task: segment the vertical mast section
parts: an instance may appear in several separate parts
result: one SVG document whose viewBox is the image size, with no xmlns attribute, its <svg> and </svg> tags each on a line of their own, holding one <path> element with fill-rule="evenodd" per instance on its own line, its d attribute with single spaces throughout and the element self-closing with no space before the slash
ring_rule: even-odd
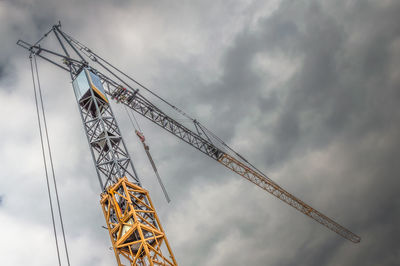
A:
<svg viewBox="0 0 400 266">
<path fill-rule="evenodd" d="M 100 185 L 103 192 L 108 187 L 118 182 L 119 179 L 126 176 L 136 184 L 140 186 L 140 182 L 128 153 L 119 128 L 105 93 L 99 77 L 94 74 L 87 68 L 83 68 L 73 81 L 74 92 L 77 100 L 84 128 L 86 133 L 98 176 Z"/>
<path fill-rule="evenodd" d="M 73 86 L 84 128 L 94 162 L 102 192 L 100 201 L 118 265 L 123 266 L 126 262 L 130 265 L 168 265 L 173 266 L 177 264 L 150 198 L 149 193 L 141 187 L 140 182 L 128 153 L 119 128 L 104 90 L 102 80 L 87 67 L 83 67 L 73 80 Z"/>
</svg>

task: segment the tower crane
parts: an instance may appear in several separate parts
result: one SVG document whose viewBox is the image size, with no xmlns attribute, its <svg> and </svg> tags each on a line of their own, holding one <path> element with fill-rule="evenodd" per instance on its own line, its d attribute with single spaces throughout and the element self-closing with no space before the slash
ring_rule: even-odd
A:
<svg viewBox="0 0 400 266">
<path fill-rule="evenodd" d="M 77 40 L 63 31 L 60 23 L 55 25 L 36 43 L 32 44 L 19 39 L 16 44 L 29 51 L 30 55 L 44 60 L 69 73 L 71 78 L 76 99 L 101 188 L 101 204 L 118 266 L 127 261 L 130 265 L 177 265 L 176 261 L 148 192 L 142 186 L 126 147 L 116 120 L 110 105 L 110 99 L 134 111 L 230 170 L 268 192 L 280 200 L 346 239 L 354 243 L 360 242 L 360 237 L 299 199 L 280 186 L 220 139 L 203 125 L 132 78 Z M 148 92 L 191 121 L 192 129 L 180 123 L 158 107 L 143 94 L 142 90 Z M 58 46 L 52 50 L 44 47 L 41 43 L 52 36 Z M 142 143 L 146 149 L 143 137 Z"/>
</svg>

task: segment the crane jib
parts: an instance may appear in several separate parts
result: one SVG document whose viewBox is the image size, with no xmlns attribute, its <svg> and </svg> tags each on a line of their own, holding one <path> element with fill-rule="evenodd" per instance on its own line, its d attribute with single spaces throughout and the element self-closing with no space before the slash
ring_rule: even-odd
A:
<svg viewBox="0 0 400 266">
<path fill-rule="evenodd" d="M 125 90 L 123 95 L 117 99 L 114 98 L 117 102 L 125 105 L 176 136 L 187 143 L 206 154 L 229 169 L 265 190 L 284 202 L 345 238 L 355 243 L 360 242 L 360 237 L 350 231 L 308 205 L 297 198 L 266 177 L 264 174 L 241 162 L 240 157 L 238 159 L 222 151 L 209 141 L 203 138 L 196 133 L 187 128 L 167 115 L 157 108 L 154 108 L 147 103 L 140 94 L 131 98 L 133 92 Z M 119 92 L 117 87 L 113 89 L 114 85 L 110 84 L 106 93 L 110 95 L 114 95 Z M 107 83 L 107 79 L 103 80 Z"/>
</svg>

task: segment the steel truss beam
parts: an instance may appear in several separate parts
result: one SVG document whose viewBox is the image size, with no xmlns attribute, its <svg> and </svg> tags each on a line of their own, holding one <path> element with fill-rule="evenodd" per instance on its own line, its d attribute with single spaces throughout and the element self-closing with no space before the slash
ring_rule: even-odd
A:
<svg viewBox="0 0 400 266">
<path fill-rule="evenodd" d="M 131 182 L 125 177 L 118 180 L 115 185 L 108 187 L 107 191 L 103 193 L 100 201 L 106 221 L 116 258 L 119 266 L 126 260 L 130 265 L 156 265 L 173 266 L 178 265 L 176 261 L 169 244 L 147 190 Z"/>
<path fill-rule="evenodd" d="M 128 153 L 119 128 L 109 103 L 100 97 L 91 88 L 89 93 L 86 97 L 82 97 L 78 102 L 78 104 L 82 120 L 92 154 L 96 169 L 99 176 L 99 180 L 103 191 L 109 186 L 116 183 L 119 178 L 126 176 L 130 178 L 137 184 L 140 185 L 139 181 Z"/>
<path fill-rule="evenodd" d="M 96 88 L 93 73 L 89 68 L 83 68 L 75 78 L 73 84 L 82 120 L 102 189 L 101 202 L 118 265 L 125 265 L 120 262 L 126 260 L 132 265 L 177 265 L 147 191 L 142 188 L 140 182 L 126 148 L 118 125 L 106 96 L 101 94 L 103 88 Z M 82 84 L 90 84 L 89 90 L 81 97 L 77 94 L 82 93 L 81 88 L 87 89 Z M 127 177 L 134 181 L 129 182 Z M 167 258 L 162 254 L 168 254 Z"/>
<path fill-rule="evenodd" d="M 120 262 L 128 261 L 131 265 L 167 265 L 176 266 L 176 262 L 147 191 L 143 189 L 127 150 L 118 125 L 106 95 L 101 95 L 101 88 L 94 86 L 92 73 L 100 73 L 94 69 L 89 68 L 87 63 L 79 52 L 59 29 L 59 26 L 54 26 L 52 30 L 60 44 L 64 54 L 45 49 L 38 44 L 31 45 L 21 40 L 16 43 L 39 57 L 70 73 L 82 121 L 102 192 L 101 197 L 101 202 L 118 265 L 125 265 Z M 84 79 L 84 90 L 80 90 L 78 79 L 82 74 Z M 100 82 L 109 85 L 112 81 L 107 79 L 106 83 L 103 77 Z M 68 53 L 68 47 L 73 48 Z M 79 58 L 74 60 L 73 55 Z M 134 247 L 139 247 L 136 251 Z"/>
</svg>

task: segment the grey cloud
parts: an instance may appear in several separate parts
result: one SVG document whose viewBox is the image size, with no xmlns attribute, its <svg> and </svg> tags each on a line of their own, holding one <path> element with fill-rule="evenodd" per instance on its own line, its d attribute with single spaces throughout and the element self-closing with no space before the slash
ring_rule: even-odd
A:
<svg viewBox="0 0 400 266">
<path fill-rule="evenodd" d="M 47 233 L 50 219 L 42 181 L 42 169 L 34 117 L 28 68 L 23 54 L 14 44 L 17 39 L 36 40 L 47 28 L 60 19 L 66 31 L 124 66 L 124 70 L 187 112 L 192 114 L 229 143 L 240 144 L 240 151 L 262 169 L 267 169 L 273 179 L 297 196 L 362 236 L 362 243 L 353 245 L 286 206 L 263 191 L 236 176 L 183 143 L 147 122 L 140 120 L 158 168 L 172 199 L 171 205 L 166 203 L 123 110 L 113 107 L 145 187 L 150 190 L 178 261 L 183 265 L 394 265 L 399 262 L 397 241 L 399 218 L 398 178 L 399 118 L 398 104 L 399 34 L 398 22 L 399 4 L 394 1 L 378 3 L 367 1 L 320 3 L 316 1 L 281 1 L 274 12 L 256 16 L 256 12 L 263 9 L 262 1 L 242 5 L 215 1 L 190 5 L 174 2 L 168 5 L 154 2 L 142 3 L 123 1 L 119 4 L 88 1 L 73 2 L 33 1 L 28 4 L 22 1 L 8 1 L 9 16 L 3 17 L 0 28 L 2 36 L 1 61 L 13 67 L 14 76 L 4 74 L 0 85 L 1 105 L 13 117 L 3 118 L 1 133 L 6 142 L 0 142 L 2 162 L 6 162 L 5 175 L 14 177 L 1 179 L 1 187 L 11 191 L 0 213 L 10 232 L 18 232 L 23 220 Z M 100 227 L 104 222 L 98 203 L 98 184 L 67 76 L 42 62 L 40 66 L 51 135 L 65 221 L 73 262 L 78 265 L 111 265 L 114 260 L 107 234 Z M 0 252 L 10 266 L 18 259 Z M 33 265 L 54 265 L 50 262 L 34 261 Z M 1 249 L 12 255 L 12 249 L 0 245 Z M 50 240 L 41 249 L 53 249 Z M 30 200 L 17 196 L 22 190 Z M 23 168 L 18 163 L 22 156 L 26 164 Z M 285 68 L 294 72 L 285 77 Z M 32 251 L 40 252 L 33 244 Z M 276 84 L 276 76 L 283 79 Z"/>
<path fill-rule="evenodd" d="M 390 48 L 400 35 L 393 27 L 385 28 L 396 24 L 399 6 L 394 3 L 389 7 L 377 7 L 371 2 L 359 11 L 357 3 L 353 9 L 340 9 L 346 16 L 337 21 L 336 16 L 340 16 L 320 4 L 304 2 L 297 4 L 286 1 L 274 14 L 261 23 L 257 31 L 246 30 L 239 34 L 226 54 L 222 64 L 224 73 L 217 84 L 212 84 L 208 89 L 210 93 L 202 91 L 204 99 L 212 102 L 215 107 L 215 121 L 220 121 L 217 127 L 226 139 L 233 138 L 235 122 L 242 115 L 252 115 L 253 107 L 248 105 L 253 96 L 246 95 L 244 86 L 250 86 L 255 92 L 265 85 L 255 73 L 251 72 L 249 65 L 256 54 L 270 49 L 269 53 L 285 53 L 289 56 L 298 56 L 302 58 L 300 68 L 282 89 L 286 89 L 285 96 L 275 107 L 278 116 L 276 125 L 267 124 L 272 128 L 273 140 L 271 146 L 266 146 L 262 157 L 267 164 L 275 167 L 287 164 L 294 158 L 343 142 L 351 149 L 358 145 L 369 145 L 367 152 L 363 146 L 348 159 L 355 164 L 340 178 L 343 186 L 358 176 L 365 173 L 364 186 L 362 191 L 354 188 L 358 205 L 366 212 L 379 209 L 378 205 L 385 205 L 381 214 L 368 213 L 360 223 L 369 221 L 361 227 L 368 244 L 370 235 L 363 226 L 370 228 L 382 223 L 383 212 L 388 214 L 388 231 L 396 235 L 395 225 L 399 218 L 397 203 L 393 203 L 391 199 L 398 199 L 394 189 L 398 184 L 392 177 L 398 172 L 391 160 L 398 158 L 396 150 L 388 147 L 374 152 L 379 137 L 386 140 L 394 147 L 399 147 L 398 139 L 385 136 L 389 129 L 398 125 L 398 114 L 396 106 L 398 101 L 398 86 L 387 76 L 392 70 Z M 365 253 L 358 254 L 358 259 L 350 258 L 337 261 L 338 251 L 343 246 L 337 241 L 330 241 L 318 248 L 307 246 L 299 250 L 295 259 L 278 265 L 333 265 L 337 264 L 346 265 L 377 265 L 381 263 L 394 266 L 396 258 L 396 240 L 388 237 L 379 237 L 379 243 L 370 244 L 385 254 L 386 261 L 381 262 L 373 255 Z M 372 161 L 368 164 L 378 169 L 386 169 L 381 172 L 369 167 L 359 158 L 365 158 L 367 153 Z M 370 142 L 360 143 L 362 139 L 367 138 L 372 134 L 378 134 Z M 370 17 L 374 17 L 372 30 L 363 29 L 370 24 Z M 310 256 L 301 256 L 305 249 Z M 353 39 L 361 31 L 360 39 Z M 390 158 L 379 158 L 384 153 Z M 394 134 L 398 134 L 398 128 L 393 128 Z M 359 20 L 355 25 L 351 24 L 354 20 Z M 336 163 L 332 160 L 332 166 L 337 167 Z M 224 111 L 223 107 L 232 106 Z M 376 202 L 377 192 L 380 198 Z M 262 124 L 262 116 L 258 120 Z"/>
<path fill-rule="evenodd" d="M 5 66 L 1 65 L 3 66 L 0 66 L 0 80 L 4 77 L 5 73 Z"/>
</svg>

